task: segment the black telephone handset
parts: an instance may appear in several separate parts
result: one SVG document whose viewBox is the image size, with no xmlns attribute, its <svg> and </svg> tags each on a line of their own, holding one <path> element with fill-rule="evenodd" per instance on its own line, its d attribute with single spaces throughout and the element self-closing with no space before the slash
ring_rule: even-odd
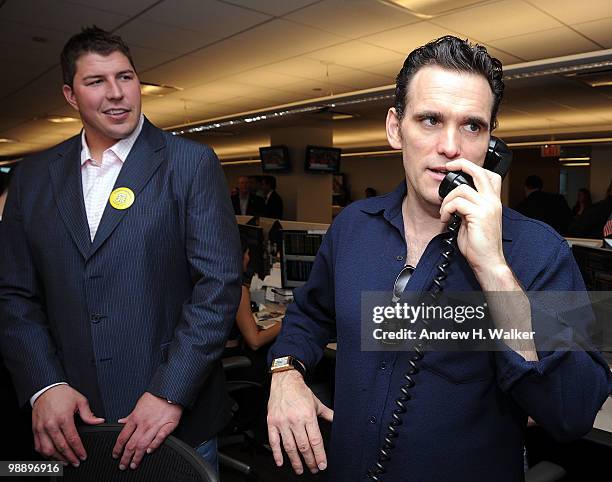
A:
<svg viewBox="0 0 612 482">
<path fill-rule="evenodd" d="M 505 143 L 501 140 L 491 135 L 488 148 L 483 167 L 498 174 L 504 178 L 510 167 L 512 160 L 512 153 Z M 445 198 L 453 189 L 463 184 L 467 184 L 474 188 L 474 185 L 471 176 L 460 171 L 455 171 L 448 173 L 442 181 L 439 188 L 439 194 L 441 198 Z"/>
<path fill-rule="evenodd" d="M 391 458 L 391 453 L 398 442 L 397 438 L 399 434 L 397 427 L 402 424 L 402 416 L 406 411 L 406 404 L 411 399 L 410 391 L 415 385 L 414 377 L 419 371 L 420 360 L 424 357 L 425 344 L 418 342 L 413 348 L 414 353 L 409 358 L 409 366 L 403 377 L 405 382 L 400 388 L 400 395 L 395 401 L 396 408 L 392 411 L 392 419 L 387 428 L 382 446 L 379 451 L 377 461 L 367 474 L 370 479 L 377 482 L 381 480 L 381 476 L 386 472 L 385 465 Z M 438 265 L 429 296 L 436 303 L 443 289 L 443 283 L 447 276 L 447 270 L 455 250 L 456 239 L 461 222 L 459 215 L 454 213 L 448 226 L 449 235 L 442 243 L 443 247 L 441 252 L 442 262 Z M 497 173 L 504 179 L 512 160 L 512 153 L 504 142 L 493 136 L 490 139 L 487 153 L 483 167 Z M 463 184 L 467 184 L 474 188 L 473 180 L 471 176 L 460 171 L 454 171 L 448 173 L 442 181 L 439 188 L 439 194 L 442 199 L 454 189 Z M 394 302 L 396 295 L 394 289 Z"/>
</svg>

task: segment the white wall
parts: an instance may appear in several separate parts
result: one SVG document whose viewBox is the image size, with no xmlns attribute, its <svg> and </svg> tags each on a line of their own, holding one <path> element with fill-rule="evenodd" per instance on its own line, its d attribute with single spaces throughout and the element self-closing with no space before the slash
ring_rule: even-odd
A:
<svg viewBox="0 0 612 482">
<path fill-rule="evenodd" d="M 395 155 L 376 157 L 359 157 L 343 158 L 341 165 L 341 172 L 345 173 L 350 188 L 351 200 L 363 199 L 365 196 L 364 192 L 366 187 L 372 187 L 376 189 L 379 195 L 389 192 L 395 189 L 405 176 L 400 153 Z"/>
<path fill-rule="evenodd" d="M 590 180 L 590 186 L 593 202 L 599 201 L 605 198 L 607 188 L 612 180 L 612 145 L 608 144 L 603 144 L 599 145 L 593 145 L 591 153 Z"/>
</svg>

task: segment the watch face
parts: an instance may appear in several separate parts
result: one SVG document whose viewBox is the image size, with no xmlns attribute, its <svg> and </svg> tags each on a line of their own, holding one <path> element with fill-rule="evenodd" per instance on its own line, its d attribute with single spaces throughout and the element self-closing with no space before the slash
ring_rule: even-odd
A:
<svg viewBox="0 0 612 482">
<path fill-rule="evenodd" d="M 286 357 L 282 357 L 274 359 L 271 368 L 273 369 L 281 367 L 286 366 L 289 364 L 289 356 L 284 356 Z"/>
</svg>

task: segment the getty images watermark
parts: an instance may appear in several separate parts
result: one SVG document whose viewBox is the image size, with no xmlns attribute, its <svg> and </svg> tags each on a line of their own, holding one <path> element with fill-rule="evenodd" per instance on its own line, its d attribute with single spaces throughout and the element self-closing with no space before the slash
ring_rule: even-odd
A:
<svg viewBox="0 0 612 482">
<path fill-rule="evenodd" d="M 496 340 L 533 340 L 535 331 L 523 331 L 516 328 L 491 328 L 473 327 L 468 330 L 462 330 L 455 327 L 451 330 L 442 328 L 438 329 L 432 327 L 430 323 L 425 327 L 416 328 L 417 322 L 421 320 L 426 320 L 430 322 L 438 320 L 451 320 L 455 323 L 460 325 L 466 322 L 476 322 L 479 326 L 487 315 L 487 303 L 475 306 L 435 306 L 427 305 L 423 302 L 416 306 L 405 302 L 396 303 L 392 306 L 374 306 L 372 312 L 372 322 L 379 327 L 373 328 L 372 334 L 373 338 L 380 341 L 415 340 L 483 340 L 487 339 Z M 413 328 L 404 328 L 407 323 Z"/>
<path fill-rule="evenodd" d="M 434 300 L 429 293 L 405 293 L 398 302 L 391 302 L 392 294 L 388 292 L 363 292 L 361 302 L 361 348 L 365 351 L 412 351 L 417 343 L 423 350 L 450 351 L 460 350 L 473 351 L 494 351 L 507 350 L 509 346 L 516 350 L 585 350 L 612 351 L 612 292 L 443 292 Z"/>
</svg>

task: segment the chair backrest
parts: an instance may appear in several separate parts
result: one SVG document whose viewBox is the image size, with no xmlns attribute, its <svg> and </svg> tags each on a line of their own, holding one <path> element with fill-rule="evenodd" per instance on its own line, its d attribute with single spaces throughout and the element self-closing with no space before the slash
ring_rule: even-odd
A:
<svg viewBox="0 0 612 482">
<path fill-rule="evenodd" d="M 112 458 L 112 449 L 123 426 L 118 424 L 103 424 L 79 427 L 79 433 L 88 455 L 87 460 L 81 463 L 79 469 L 68 466 L 64 468 L 63 477 L 51 478 L 57 482 L 140 482 L 218 482 L 219 478 L 209 464 L 192 448 L 171 435 L 164 442 L 154 453 L 146 455 L 137 469 L 120 471 L 118 467 L 119 461 Z"/>
</svg>

